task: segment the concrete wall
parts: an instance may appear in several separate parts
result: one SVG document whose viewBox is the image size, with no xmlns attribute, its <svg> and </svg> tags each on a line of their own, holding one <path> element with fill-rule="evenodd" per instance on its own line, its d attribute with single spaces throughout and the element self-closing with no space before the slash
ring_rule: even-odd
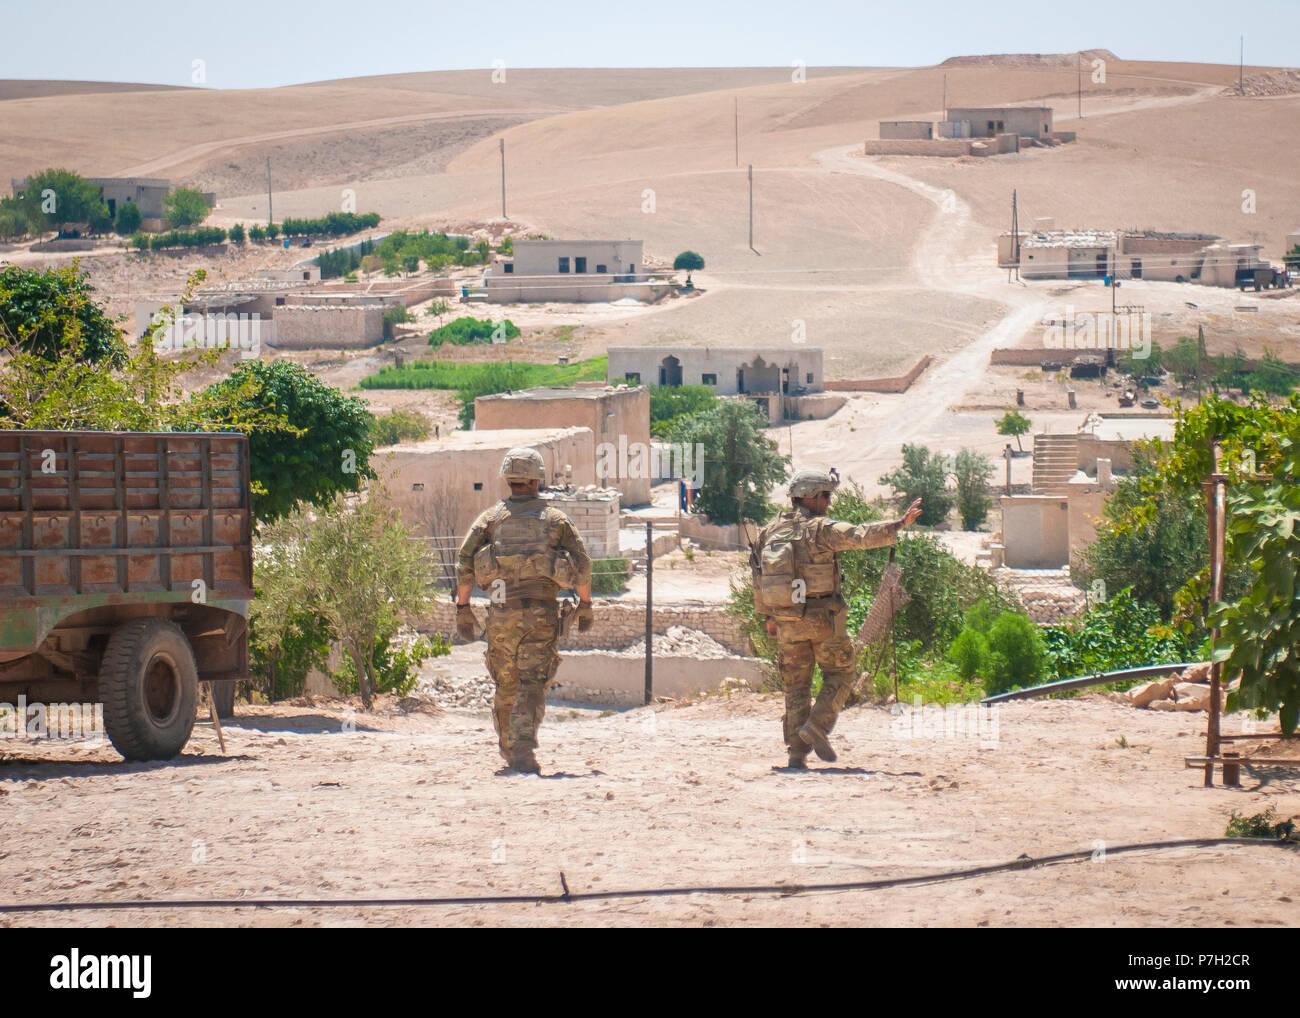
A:
<svg viewBox="0 0 1300 1018">
<path fill-rule="evenodd" d="M 748 525 L 749 535 L 748 540 L 744 529 L 739 524 L 725 525 L 710 524 L 705 517 L 687 513 L 680 515 L 678 531 L 680 538 L 689 540 L 701 547 L 712 550 L 727 550 L 731 551 L 748 548 L 748 543 L 757 533 L 757 527 L 752 523 Z"/>
<path fill-rule="evenodd" d="M 1013 133 L 1023 137 L 1038 138 L 1049 136 L 1053 130 L 1053 111 L 1049 108 L 1022 107 L 948 108 L 945 124 L 969 124 L 969 134 L 964 127 L 958 137 L 991 138 L 1000 133 Z M 989 126 L 991 120 L 994 126 Z"/>
<path fill-rule="evenodd" d="M 1132 468 L 1132 442 L 1122 439 L 1104 440 L 1087 433 L 1077 436 L 1078 462 L 1076 467 L 1090 474 L 1095 474 L 1099 458 L 1110 459 L 1112 471 L 1127 473 Z"/>
<path fill-rule="evenodd" d="M 1056 496 L 1001 496 L 1003 542 L 1005 546 L 1004 562 L 1011 568 L 1058 568 L 1068 564 L 1070 548 L 1069 533 L 1069 499 Z"/>
<path fill-rule="evenodd" d="M 882 121 L 879 125 L 879 136 L 881 140 L 914 139 L 934 139 L 934 124 L 929 121 Z"/>
<path fill-rule="evenodd" d="M 864 146 L 864 155 L 887 155 L 891 154 L 954 157 L 972 154 L 970 141 L 964 140 L 940 139 L 929 140 L 917 139 L 887 139 L 883 140 L 867 139 Z"/>
<path fill-rule="evenodd" d="M 569 258 L 569 275 L 578 274 L 576 259 L 586 258 L 585 273 L 595 275 L 644 275 L 643 241 L 635 240 L 610 241 L 588 240 L 538 240 L 514 239 L 513 243 L 512 272 L 504 275 L 514 276 L 559 275 L 559 258 Z"/>
<path fill-rule="evenodd" d="M 616 282 L 614 275 L 536 275 L 520 277 L 516 274 L 493 275 L 484 280 L 488 301 L 495 303 L 522 302 L 534 303 L 551 302 L 611 302 L 627 298 L 649 303 L 659 301 L 671 291 L 672 285 L 666 282 Z"/>
<path fill-rule="evenodd" d="M 821 392 L 823 387 L 822 349 L 815 347 L 757 348 L 730 347 L 609 347 L 608 369 L 611 382 L 628 381 L 632 384 L 657 385 L 671 383 L 661 381 L 661 369 L 672 366 L 668 358 L 674 358 L 681 372 L 680 385 L 709 385 L 720 395 L 774 392 L 781 390 L 784 378 L 788 383 L 789 394 L 798 396 L 800 389 L 810 393 Z M 711 375 L 715 381 L 706 382 L 704 375 Z"/>
<path fill-rule="evenodd" d="M 1096 540 L 1096 521 L 1101 515 L 1102 508 L 1110 493 L 1100 490 L 1076 493 L 1071 492 L 1069 500 L 1068 519 L 1069 553 L 1074 556 Z"/>
<path fill-rule="evenodd" d="M 616 556 L 620 553 L 620 501 L 617 493 L 607 489 L 603 492 L 566 491 L 546 493 L 546 501 L 569 516 L 582 536 L 589 555 L 594 559 Z"/>
<path fill-rule="evenodd" d="M 644 704 L 644 660 L 610 653 L 581 651 L 563 653 L 554 681 L 548 692 L 549 697 L 574 701 L 632 708 Z M 745 679 L 753 689 L 760 689 L 763 682 L 765 662 L 760 658 L 738 657 L 698 659 L 673 655 L 654 657 L 652 676 L 652 695 L 682 698 L 717 689 L 725 677 Z"/>
<path fill-rule="evenodd" d="M 452 432 L 445 438 L 378 449 L 370 460 L 407 523 L 424 536 L 464 535 L 477 514 L 510 493 L 499 473 L 504 454 L 512 447 L 524 446 L 538 450 L 544 460 L 548 481 L 563 477 L 567 465 L 574 486 L 595 484 L 594 445 L 590 429 L 582 428 L 505 430 L 492 432 Z"/>
<path fill-rule="evenodd" d="M 475 427 L 480 432 L 519 427 L 522 422 L 537 428 L 584 427 L 592 432 L 602 470 L 612 466 L 613 474 L 597 478 L 599 483 L 616 487 L 622 492 L 624 505 L 638 505 L 650 502 L 651 479 L 647 471 L 640 477 L 639 461 L 626 454 L 619 456 L 620 442 L 625 450 L 637 445 L 649 449 L 649 391 L 642 386 L 599 389 L 539 389 L 480 397 L 475 402 Z"/>
<path fill-rule="evenodd" d="M 383 339 L 383 316 L 386 306 L 382 304 L 354 306 L 291 305 L 287 304 L 274 310 L 275 335 L 274 346 L 282 349 L 351 348 L 375 345 Z"/>
<path fill-rule="evenodd" d="M 905 392 L 915 381 L 918 376 L 932 363 L 934 357 L 927 355 L 917 362 L 909 371 L 902 375 L 875 379 L 842 379 L 825 382 L 825 389 L 835 391 L 866 391 L 896 393 Z"/>
</svg>

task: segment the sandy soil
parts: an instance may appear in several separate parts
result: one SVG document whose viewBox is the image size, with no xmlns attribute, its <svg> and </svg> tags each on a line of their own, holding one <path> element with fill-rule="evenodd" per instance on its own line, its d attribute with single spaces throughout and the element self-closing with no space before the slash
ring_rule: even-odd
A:
<svg viewBox="0 0 1300 1018">
<path fill-rule="evenodd" d="M 498 775 L 490 722 L 485 712 L 355 714 L 335 708 L 247 708 L 225 729 L 230 755 L 221 758 L 212 729 L 200 729 L 185 756 L 172 765 L 123 765 L 108 748 L 5 746 L 0 779 L 7 820 L 2 859 L 8 902 L 311 896 L 332 898 L 557 893 L 562 871 L 573 891 L 729 884 L 794 885 L 927 874 L 1071 851 L 1093 853 L 1089 861 L 921 886 L 864 892 L 630 898 L 568 905 L 476 905 L 40 913 L 0 918 L 9 924 L 276 925 L 717 925 L 1124 926 L 1287 925 L 1295 922 L 1296 853 L 1263 845 L 1101 856 L 1119 843 L 1221 836 L 1230 813 L 1255 814 L 1272 804 L 1284 818 L 1300 811 L 1300 792 L 1293 773 L 1244 774 L 1242 789 L 1202 789 L 1200 771 L 1184 770 L 1182 757 L 1202 751 L 1204 716 L 1139 711 L 1098 698 L 1008 705 L 998 715 L 996 746 L 916 732 L 879 707 L 846 711 L 835 736 L 841 762 L 804 773 L 785 772 L 776 698 L 746 695 L 609 714 L 554 705 L 542 730 L 543 777 Z"/>
</svg>

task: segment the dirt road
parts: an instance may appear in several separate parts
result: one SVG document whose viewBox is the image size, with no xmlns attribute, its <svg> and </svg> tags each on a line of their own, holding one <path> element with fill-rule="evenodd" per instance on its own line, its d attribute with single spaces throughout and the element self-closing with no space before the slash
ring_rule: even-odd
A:
<svg viewBox="0 0 1300 1018">
<path fill-rule="evenodd" d="M 0 913 L 0 924 L 287 925 L 668 925 L 1291 925 L 1300 858 L 1291 850 L 1254 846 L 1123 854 L 1112 851 L 1121 843 L 1221 836 L 1231 811 L 1254 815 L 1272 804 L 1283 817 L 1300 811 L 1295 772 L 1243 777 L 1243 789 L 1202 789 L 1200 771 L 1183 770 L 1182 756 L 1201 750 L 1204 716 L 1140 711 L 1098 698 L 1005 706 L 978 738 L 949 737 L 878 707 L 848 710 L 835 734 L 841 761 L 803 774 L 782 770 L 778 699 L 744 694 L 734 699 L 607 714 L 552 705 L 542 732 L 543 777 L 499 775 L 487 713 L 365 715 L 324 708 L 247 708 L 226 730 L 230 756 L 220 757 L 212 729 L 200 729 L 185 756 L 173 764 L 123 765 L 109 748 L 5 743 L 0 760 L 0 795 L 6 819 L 0 855 L 5 903 L 170 898 L 336 898 L 559 893 L 561 871 L 573 892 L 730 884 L 798 885 L 927 874 L 1071 851 L 1086 852 L 1088 861 L 887 890 L 805 894 L 645 896 L 566 904 L 254 908 Z"/>
</svg>

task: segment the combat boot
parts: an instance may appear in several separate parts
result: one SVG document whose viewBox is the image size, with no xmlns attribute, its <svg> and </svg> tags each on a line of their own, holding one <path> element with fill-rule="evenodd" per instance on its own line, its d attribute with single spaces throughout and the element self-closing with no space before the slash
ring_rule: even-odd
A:
<svg viewBox="0 0 1300 1018">
<path fill-rule="evenodd" d="M 520 773 L 529 773 L 536 774 L 540 773 L 540 766 L 531 748 L 517 750 L 510 763 L 511 769 Z"/>
<path fill-rule="evenodd" d="M 789 754 L 787 768 L 794 770 L 807 770 L 807 752 L 790 751 Z"/>
<path fill-rule="evenodd" d="M 828 762 L 833 762 L 837 760 L 837 755 L 828 740 L 826 733 L 811 722 L 806 723 L 797 731 L 801 740 L 816 752 L 817 756 Z"/>
</svg>

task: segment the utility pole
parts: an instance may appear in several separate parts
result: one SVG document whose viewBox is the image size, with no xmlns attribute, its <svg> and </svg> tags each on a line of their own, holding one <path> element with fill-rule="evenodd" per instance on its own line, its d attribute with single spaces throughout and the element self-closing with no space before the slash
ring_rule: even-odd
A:
<svg viewBox="0 0 1300 1018">
<path fill-rule="evenodd" d="M 748 168 L 749 204 L 749 248 L 754 251 L 753 240 L 753 168 L 751 163 Z"/>
<path fill-rule="evenodd" d="M 268 227 L 273 221 L 272 190 L 271 163 L 269 155 L 266 162 L 267 166 L 268 209 Z"/>
<path fill-rule="evenodd" d="M 501 171 L 501 214 L 503 219 L 508 218 L 506 211 L 506 193 L 505 170 L 505 151 L 504 138 L 499 138 Z"/>
<path fill-rule="evenodd" d="M 734 127 L 735 149 L 735 165 L 738 169 L 739 164 L 738 155 L 738 97 L 734 97 Z"/>
<path fill-rule="evenodd" d="M 1239 66 L 1239 91 L 1244 97 L 1244 33 L 1240 37 Z"/>
<path fill-rule="evenodd" d="M 1012 216 L 1011 227 L 1014 270 L 1017 280 L 1019 280 L 1020 243 L 1018 225 L 1018 210 L 1017 191 L 1013 188 Z M 1011 271 L 1009 270 L 1009 282 Z"/>
<path fill-rule="evenodd" d="M 941 115 L 944 120 L 947 120 L 946 103 L 947 81 L 947 76 L 946 72 L 943 76 L 943 94 L 941 111 Z"/>
<path fill-rule="evenodd" d="M 1081 96 L 1082 84 L 1081 61 L 1081 52 L 1076 54 L 1077 77 L 1078 113 L 1078 117 L 1082 119 L 1082 107 Z"/>
<path fill-rule="evenodd" d="M 644 681 L 644 703 L 648 705 L 653 700 L 653 607 L 652 590 L 653 568 L 653 521 L 646 520 L 646 596 L 645 639 L 646 643 Z"/>
</svg>

